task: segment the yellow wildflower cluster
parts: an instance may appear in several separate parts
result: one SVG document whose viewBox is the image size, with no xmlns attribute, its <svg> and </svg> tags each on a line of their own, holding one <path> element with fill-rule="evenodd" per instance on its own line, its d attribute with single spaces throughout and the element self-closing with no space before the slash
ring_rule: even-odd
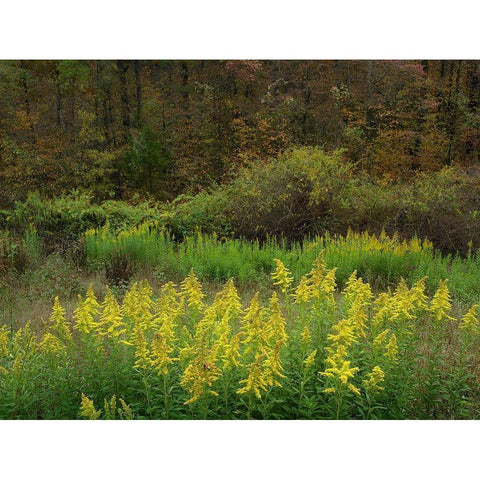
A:
<svg viewBox="0 0 480 480">
<path fill-rule="evenodd" d="M 244 350 L 244 357 L 250 358 L 250 362 L 246 364 L 248 376 L 239 382 L 245 385 L 236 392 L 240 394 L 254 394 L 257 398 L 261 398 L 261 392 L 272 386 L 282 386 L 277 379 L 284 377 L 281 359 L 281 352 L 287 341 L 286 327 L 285 320 L 281 312 L 277 295 L 274 293 L 270 301 L 270 305 L 268 310 L 262 308 L 259 304 L 258 292 L 254 297 L 242 320 L 242 331 Z"/>
<path fill-rule="evenodd" d="M 342 402 L 354 398 L 356 403 L 375 401 L 382 397 L 379 393 L 394 384 L 415 352 L 423 353 L 420 343 L 424 337 L 433 342 L 442 335 L 448 336 L 448 348 L 457 348 L 460 342 L 468 342 L 464 352 L 473 346 L 479 332 L 478 305 L 473 305 L 456 323 L 449 322 L 452 304 L 446 281 L 442 281 L 431 301 L 426 294 L 426 278 L 419 279 L 411 288 L 403 280 L 391 290 L 374 296 L 371 286 L 352 272 L 343 291 L 336 292 L 336 268 L 328 269 L 321 253 L 309 273 L 304 276 L 295 288 L 287 267 L 277 260 L 273 281 L 284 293 L 275 292 L 265 300 L 257 291 L 245 309 L 232 279 L 228 280 L 213 299 L 203 293 L 201 283 L 192 270 L 179 287 L 170 282 L 163 285 L 157 295 L 146 281 L 134 283 L 120 301 L 108 286 L 102 300 L 98 300 L 91 285 L 69 317 L 57 297 L 43 332 L 35 335 L 28 324 L 16 332 L 0 324 L 0 385 L 5 388 L 4 377 L 9 375 L 22 381 L 28 371 L 45 373 L 50 368 L 66 368 L 69 375 L 81 365 L 110 369 L 101 379 L 112 378 L 112 390 L 100 411 L 86 395 L 82 396 L 80 415 L 85 418 L 119 418 L 119 407 L 124 419 L 131 415 L 119 397 L 122 385 L 135 385 L 150 402 L 152 395 L 162 399 L 168 409 L 167 395 L 183 390 L 183 396 L 173 409 L 182 404 L 234 403 L 245 404 L 244 395 L 250 404 L 270 398 L 276 387 L 298 388 L 300 398 L 315 398 L 319 391 L 334 395 L 318 395 L 331 406 L 337 401 L 337 415 L 344 416 Z M 144 416 L 159 409 L 158 404 L 150 403 L 139 415 Z M 77 378 L 84 387 L 90 374 L 84 370 Z M 45 368 L 32 368 L 32 361 L 37 358 L 44 362 Z M 133 377 L 127 382 L 118 377 L 129 371 Z M 93 392 L 90 384 L 84 391 Z M 432 330 L 440 334 L 428 336 Z"/>
<path fill-rule="evenodd" d="M 196 311 L 200 311 L 205 307 L 202 300 L 205 296 L 202 291 L 202 287 L 200 282 L 194 273 L 192 268 L 189 275 L 181 284 L 182 290 L 182 294 L 186 300 L 188 307 Z"/>
<path fill-rule="evenodd" d="M 286 293 L 290 286 L 293 280 L 293 278 L 290 273 L 287 267 L 278 259 L 274 259 L 276 266 L 274 271 L 271 276 L 274 281 L 274 285 L 279 285 L 283 293 Z"/>
<path fill-rule="evenodd" d="M 104 399 L 104 406 L 103 419 L 108 420 L 115 420 L 117 417 L 121 420 L 132 420 L 134 417 L 131 409 L 121 397 L 118 400 L 121 406 L 117 407 L 117 400 L 115 395 L 113 395 L 110 400 Z M 99 420 L 102 416 L 102 409 L 97 410 L 94 405 L 93 401 L 89 399 L 86 395 L 82 393 L 81 397 L 80 416 L 85 419 L 90 420 Z"/>
<path fill-rule="evenodd" d="M 335 276 L 337 268 L 336 267 L 327 271 L 323 250 L 322 250 L 314 262 L 312 270 L 306 275 L 302 276 L 300 282 L 294 292 L 293 297 L 295 299 L 295 303 L 301 303 L 305 304 L 312 300 L 325 300 L 327 303 L 334 304 L 335 300 L 333 295 L 336 287 L 336 281 Z"/>
<path fill-rule="evenodd" d="M 447 285 L 448 279 L 446 279 L 441 281 L 439 286 L 431 302 L 430 307 L 430 311 L 433 313 L 434 317 L 437 321 L 441 321 L 445 319 L 453 319 L 446 312 L 450 311 L 452 306 L 449 291 Z"/>
<path fill-rule="evenodd" d="M 97 317 L 100 310 L 100 306 L 94 293 L 91 283 L 89 287 L 84 301 L 79 294 L 78 306 L 74 313 L 74 328 L 87 335 L 94 331 L 98 328 L 98 324 Z"/>
<path fill-rule="evenodd" d="M 479 321 L 478 317 L 476 312 L 478 308 L 477 303 L 468 310 L 466 314 L 462 317 L 460 327 L 463 330 L 472 333 L 478 333 Z"/>
</svg>

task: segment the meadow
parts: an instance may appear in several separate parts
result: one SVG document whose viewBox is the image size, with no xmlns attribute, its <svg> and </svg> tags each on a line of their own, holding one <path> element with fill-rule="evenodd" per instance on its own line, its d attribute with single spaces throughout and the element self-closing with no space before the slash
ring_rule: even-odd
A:
<svg viewBox="0 0 480 480">
<path fill-rule="evenodd" d="M 418 178 L 411 185 L 391 184 L 385 187 L 349 173 L 353 166 L 342 163 L 338 154 L 327 154 L 317 149 L 296 149 L 277 160 L 241 172 L 232 183 L 194 196 L 180 196 L 168 203 L 111 200 L 95 203 L 89 195 L 77 192 L 49 199 L 33 193 L 0 214 L 0 419 L 471 419 L 479 417 L 478 366 L 479 329 L 477 310 L 480 303 L 480 262 L 477 211 L 472 201 L 477 182 L 453 169 Z"/>
<path fill-rule="evenodd" d="M 0 330 L 0 417 L 14 419 L 392 419 L 470 419 L 479 417 L 478 364 L 479 330 L 476 304 L 468 304 L 468 295 L 462 297 L 461 273 L 439 280 L 434 287 L 424 275 L 423 265 L 430 265 L 431 272 L 450 275 L 455 269 L 473 269 L 477 260 L 448 259 L 436 253 L 428 242 L 401 242 L 396 238 L 351 234 L 345 238 L 319 238 L 287 248 L 272 241 L 264 245 L 199 235 L 176 245 L 165 232 L 145 227 L 111 236 L 107 229 L 87 232 L 86 270 L 110 265 L 108 258 L 126 258 L 162 272 L 152 282 L 132 279 L 102 287 L 99 293 L 90 284 L 67 310 L 62 305 L 64 299 L 56 296 L 44 318 L 35 318 L 20 326 L 4 320 Z M 457 300 L 453 303 L 450 288 L 457 277 Z M 166 277 L 184 278 L 175 284 Z"/>
</svg>

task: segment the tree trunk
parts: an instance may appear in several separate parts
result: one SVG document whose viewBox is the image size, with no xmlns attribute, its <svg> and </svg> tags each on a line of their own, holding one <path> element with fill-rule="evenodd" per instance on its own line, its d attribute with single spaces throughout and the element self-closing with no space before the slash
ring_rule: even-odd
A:
<svg viewBox="0 0 480 480">
<path fill-rule="evenodd" d="M 119 74 L 120 86 L 121 111 L 122 117 L 122 124 L 124 128 L 124 138 L 127 139 L 129 130 L 131 125 L 130 110 L 130 106 L 128 93 L 127 86 L 127 79 L 126 75 L 129 68 L 129 62 L 127 61 L 117 60 L 117 66 Z"/>
<path fill-rule="evenodd" d="M 23 70 L 22 77 L 22 85 L 24 93 L 24 100 L 29 128 L 32 136 L 32 140 L 33 144 L 36 144 L 36 136 L 31 113 L 31 109 L 29 99 L 29 93 L 27 81 L 25 62 L 22 59 L 20 62 L 20 66 Z"/>
<path fill-rule="evenodd" d="M 142 98 L 142 86 L 141 82 L 140 61 L 135 59 L 134 64 L 135 79 L 136 93 L 136 108 L 135 127 L 138 128 L 140 127 L 141 118 Z"/>
</svg>

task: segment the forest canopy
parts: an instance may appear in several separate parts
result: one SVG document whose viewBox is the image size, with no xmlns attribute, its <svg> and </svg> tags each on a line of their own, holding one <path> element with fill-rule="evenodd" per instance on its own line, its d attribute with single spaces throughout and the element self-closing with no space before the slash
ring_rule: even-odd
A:
<svg viewBox="0 0 480 480">
<path fill-rule="evenodd" d="M 5 60 L 0 63 L 0 208 L 11 208 L 15 201 L 26 199 L 29 192 L 36 191 L 47 197 L 76 189 L 92 194 L 96 200 L 141 198 L 170 201 L 180 194 L 194 194 L 214 185 L 227 182 L 243 167 L 275 157 L 292 147 L 318 146 L 328 152 L 343 148 L 343 155 L 357 170 L 387 181 L 405 180 L 422 171 L 433 172 L 451 164 L 472 171 L 480 159 L 479 62 L 465 60 L 325 61 L 229 60 L 215 61 L 183 60 L 150 61 L 142 60 Z"/>
</svg>

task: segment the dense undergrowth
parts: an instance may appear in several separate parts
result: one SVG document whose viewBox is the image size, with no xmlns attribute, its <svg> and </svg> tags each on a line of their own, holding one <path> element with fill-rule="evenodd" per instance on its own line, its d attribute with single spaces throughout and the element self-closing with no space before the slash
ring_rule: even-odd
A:
<svg viewBox="0 0 480 480">
<path fill-rule="evenodd" d="M 478 355 L 479 329 L 476 304 L 453 317 L 447 281 L 442 281 L 431 299 L 425 295 L 425 279 L 418 280 L 411 289 L 402 281 L 395 290 L 374 295 L 370 286 L 353 272 L 340 293 L 336 293 L 336 268 L 328 269 L 321 254 L 315 261 L 312 270 L 295 283 L 287 267 L 277 258 L 273 275 L 275 291 L 265 300 L 256 293 L 248 303 L 240 299 L 232 279 L 226 282 L 212 301 L 207 301 L 200 283 L 192 270 L 179 287 L 170 282 L 164 284 L 159 296 L 155 296 L 147 282 L 134 283 L 119 303 L 110 289 L 100 303 L 91 288 L 79 301 L 72 316 L 67 315 L 57 297 L 50 317 L 42 330 L 33 331 L 28 325 L 15 331 L 0 326 L 0 418 L 239 418 L 289 419 L 304 418 L 400 419 L 405 418 L 476 418 L 480 415 Z"/>
<path fill-rule="evenodd" d="M 33 193 L 23 202 L 17 201 L 12 209 L 0 211 L 0 227 L 15 236 L 22 235 L 29 229 L 34 229 L 41 239 L 46 252 L 72 249 L 86 230 L 107 225 L 114 230 L 128 229 L 146 222 L 156 222 L 178 240 L 194 235 L 197 230 L 225 237 L 265 240 L 272 237 L 301 242 L 306 236 L 346 234 L 350 230 L 378 235 L 383 231 L 401 238 L 427 238 L 443 253 L 467 255 L 468 251 L 480 249 L 480 183 L 478 174 L 468 173 L 450 166 L 434 173 L 417 175 L 405 182 L 397 182 L 366 176 L 343 158 L 342 151 L 326 153 L 318 148 L 296 148 L 288 151 L 277 158 L 245 168 L 230 182 L 192 196 L 182 195 L 170 202 L 109 200 L 96 204 L 88 193 L 72 192 L 68 195 L 47 199 Z"/>
</svg>

